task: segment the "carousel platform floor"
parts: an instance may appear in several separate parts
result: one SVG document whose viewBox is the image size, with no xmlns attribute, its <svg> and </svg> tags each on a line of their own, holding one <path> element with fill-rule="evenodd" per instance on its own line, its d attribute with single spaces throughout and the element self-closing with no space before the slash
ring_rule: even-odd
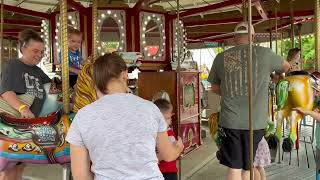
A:
<svg viewBox="0 0 320 180">
<path fill-rule="evenodd" d="M 291 179 L 304 180 L 308 180 L 315 179 L 315 175 L 314 144 L 310 144 L 310 138 L 312 134 L 312 128 L 308 126 L 302 126 L 302 130 L 299 138 L 302 140 L 306 139 L 307 143 L 301 142 L 299 152 L 299 163 L 298 165 L 297 151 L 293 150 L 291 154 L 291 162 L 290 159 L 290 153 L 281 153 L 280 154 L 281 164 L 278 163 L 278 152 L 275 158 L 275 162 L 266 168 L 267 178 L 269 180 L 287 180 Z M 206 122 L 202 123 L 203 128 L 207 133 L 207 137 L 203 138 L 203 145 L 184 157 L 181 161 L 181 180 L 225 180 L 227 168 L 219 164 L 219 163 L 215 155 L 217 148 L 210 137 L 208 135 L 208 130 Z M 62 180 L 62 167 L 59 165 L 48 165 L 44 166 L 34 165 L 27 165 L 23 180 Z M 307 124 L 311 124 L 311 121 L 307 121 Z M 287 134 L 287 130 L 285 130 L 285 134 Z M 283 154 L 283 161 L 282 158 L 282 154 Z"/>
<path fill-rule="evenodd" d="M 312 127 L 313 122 L 311 119 L 307 119 L 306 124 L 309 126 L 302 126 L 300 136 L 300 147 L 297 156 L 297 151 L 298 150 L 294 149 L 291 154 L 291 159 L 290 157 L 290 153 L 286 153 L 280 152 L 280 163 L 278 158 L 279 154 L 276 153 L 275 161 L 269 166 L 265 168 L 267 177 L 268 180 L 289 180 L 293 179 L 300 180 L 315 180 L 315 142 L 311 143 Z M 227 168 L 219 164 L 219 162 L 215 157 L 213 159 L 197 171 L 190 176 L 185 179 L 190 180 L 225 180 L 226 178 Z M 288 134 L 286 127 L 285 129 L 285 134 Z"/>
</svg>

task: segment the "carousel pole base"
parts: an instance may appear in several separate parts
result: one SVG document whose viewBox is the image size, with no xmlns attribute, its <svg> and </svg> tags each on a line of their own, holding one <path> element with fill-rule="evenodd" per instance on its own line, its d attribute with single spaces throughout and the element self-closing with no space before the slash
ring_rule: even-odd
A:
<svg viewBox="0 0 320 180">
<path fill-rule="evenodd" d="M 72 180 L 71 169 L 70 165 L 66 165 L 64 166 L 63 167 L 63 176 L 62 180 Z"/>
</svg>

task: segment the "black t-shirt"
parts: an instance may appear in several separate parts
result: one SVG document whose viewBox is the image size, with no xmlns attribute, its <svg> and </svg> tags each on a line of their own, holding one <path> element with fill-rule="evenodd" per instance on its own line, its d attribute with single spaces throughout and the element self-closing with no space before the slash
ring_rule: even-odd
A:
<svg viewBox="0 0 320 180">
<path fill-rule="evenodd" d="M 30 109 L 37 117 L 40 112 L 44 102 L 46 96 L 43 84 L 48 83 L 52 80 L 37 66 L 30 66 L 25 64 L 18 59 L 13 59 L 8 62 L 6 69 L 3 74 L 0 89 L 0 95 L 8 91 L 12 91 L 19 95 L 19 94 L 23 94 L 27 93 L 35 97 L 35 99 Z"/>
</svg>

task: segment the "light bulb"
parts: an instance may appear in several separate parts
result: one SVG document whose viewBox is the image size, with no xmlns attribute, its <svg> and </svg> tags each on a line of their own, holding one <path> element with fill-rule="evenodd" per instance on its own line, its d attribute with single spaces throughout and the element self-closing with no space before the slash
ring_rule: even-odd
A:
<svg viewBox="0 0 320 180">
<path fill-rule="evenodd" d="M 70 16 L 69 14 L 68 19 L 71 20 L 72 18 L 71 14 Z"/>
<path fill-rule="evenodd" d="M 111 12 L 110 9 L 109 11 L 108 9 L 107 14 L 109 14 L 110 16 Z"/>
</svg>

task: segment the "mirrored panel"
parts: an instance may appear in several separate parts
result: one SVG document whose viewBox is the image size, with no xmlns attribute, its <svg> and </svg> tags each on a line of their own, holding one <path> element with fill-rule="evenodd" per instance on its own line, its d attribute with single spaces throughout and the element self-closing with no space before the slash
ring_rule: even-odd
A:
<svg viewBox="0 0 320 180">
<path fill-rule="evenodd" d="M 102 55 L 106 53 L 110 53 L 115 51 L 124 52 L 126 51 L 126 38 L 125 13 L 123 10 L 100 10 L 98 13 L 98 23 L 97 27 L 98 37 L 98 42 L 97 50 L 98 48 L 98 53 Z"/>
<path fill-rule="evenodd" d="M 145 12 L 141 12 L 140 15 L 140 47 L 145 60 L 163 61 L 165 56 L 165 31 L 164 16 L 160 14 L 149 13 Z"/>
</svg>

